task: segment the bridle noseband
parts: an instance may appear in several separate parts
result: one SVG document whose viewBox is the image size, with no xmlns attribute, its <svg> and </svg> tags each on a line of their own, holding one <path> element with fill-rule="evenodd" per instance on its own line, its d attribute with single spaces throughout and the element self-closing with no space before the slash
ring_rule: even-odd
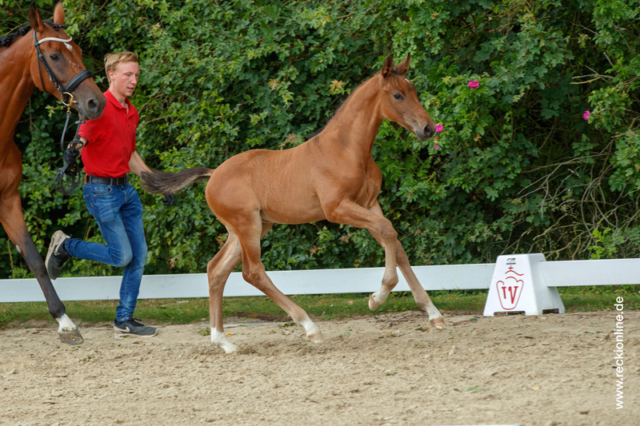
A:
<svg viewBox="0 0 640 426">
<path fill-rule="evenodd" d="M 40 48 L 40 44 L 46 41 L 56 41 L 64 43 L 70 42 L 72 38 L 66 40 L 54 37 L 50 37 L 38 40 L 35 29 L 33 31 L 35 47 L 38 55 L 38 69 L 42 87 L 42 90 L 46 92 L 41 70 L 41 64 L 43 65 L 48 75 L 50 80 L 61 94 L 62 103 L 67 106 L 67 116 L 60 144 L 63 151 L 65 151 L 64 145 L 64 141 L 73 105 L 77 104 L 72 93 L 84 80 L 92 77 L 92 73 L 88 70 L 83 70 L 73 77 L 66 87 L 62 84 L 53 71 L 46 60 Z M 79 182 L 79 177 L 78 172 L 80 168 L 75 162 L 75 157 L 68 161 L 65 153 L 64 165 L 58 171 L 54 180 L 54 185 L 60 185 L 56 188 L 66 195 L 70 195 L 77 186 Z M 70 144 L 73 150 L 78 150 L 83 145 L 79 138 L 78 132 L 81 123 L 85 123 L 80 119 L 76 122 L 78 126 L 73 140 Z M 63 179 L 67 172 L 68 166 L 71 166 L 69 173 L 71 180 L 71 185 L 68 190 L 63 187 Z"/>
</svg>

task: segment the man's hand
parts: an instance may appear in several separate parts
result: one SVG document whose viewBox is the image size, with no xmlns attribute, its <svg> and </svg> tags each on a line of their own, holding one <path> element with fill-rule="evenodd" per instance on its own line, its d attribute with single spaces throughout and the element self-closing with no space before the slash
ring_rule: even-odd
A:
<svg viewBox="0 0 640 426">
<path fill-rule="evenodd" d="M 80 154 L 80 150 L 75 148 L 76 147 L 68 147 L 65 151 L 63 155 L 64 161 L 68 164 L 73 164 Z"/>
<path fill-rule="evenodd" d="M 164 194 L 164 198 L 163 203 L 165 206 L 172 206 L 174 202 L 175 198 L 173 194 Z"/>
</svg>

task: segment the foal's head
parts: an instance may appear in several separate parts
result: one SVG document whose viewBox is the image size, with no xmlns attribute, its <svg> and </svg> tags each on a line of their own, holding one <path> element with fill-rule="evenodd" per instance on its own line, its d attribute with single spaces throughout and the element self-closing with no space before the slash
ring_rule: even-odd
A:
<svg viewBox="0 0 640 426">
<path fill-rule="evenodd" d="M 39 45 L 42 53 L 58 80 L 66 87 L 73 78 L 80 72 L 86 69 L 82 61 L 82 51 L 79 46 L 72 41 L 66 42 L 48 40 Z M 78 103 L 74 105 L 83 119 L 94 119 L 100 117 L 106 103 L 106 99 L 91 77 L 83 81 L 73 92 L 74 99 Z M 54 8 L 54 20 L 55 28 L 51 27 L 42 20 L 34 4 L 29 8 L 29 18 L 30 24 L 38 39 L 53 38 L 65 40 L 70 38 L 60 26 L 64 25 L 64 12 L 61 1 Z M 38 59 L 37 50 L 33 48 L 33 55 L 30 65 L 30 75 L 37 87 L 51 94 L 61 100 L 62 96 L 50 79 L 44 66 Z M 25 37 L 33 37 L 31 33 Z M 43 81 L 45 87 L 41 87 Z"/>
<path fill-rule="evenodd" d="M 410 55 L 402 62 L 394 68 L 392 55 L 389 55 L 386 59 L 381 72 L 379 76 L 381 84 L 381 98 L 380 103 L 381 111 L 384 117 L 399 124 L 405 128 L 415 133 L 421 141 L 427 140 L 435 134 L 435 124 L 429 115 L 420 103 L 416 89 L 408 79 L 404 76 L 409 69 Z"/>
</svg>

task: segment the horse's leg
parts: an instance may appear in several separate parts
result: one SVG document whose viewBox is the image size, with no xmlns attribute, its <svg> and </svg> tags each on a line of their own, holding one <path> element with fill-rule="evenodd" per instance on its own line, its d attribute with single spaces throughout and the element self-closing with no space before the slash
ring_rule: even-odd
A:
<svg viewBox="0 0 640 426">
<path fill-rule="evenodd" d="M 367 229 L 385 250 L 385 270 L 381 288 L 370 296 L 369 303 L 369 308 L 373 310 L 377 309 L 386 299 L 398 282 L 398 277 L 396 269 L 396 251 L 397 233 L 389 220 L 349 200 L 342 200 L 338 205 L 332 208 L 324 207 L 325 215 L 329 221 L 358 227 L 359 228 Z"/>
<path fill-rule="evenodd" d="M 305 329 L 307 337 L 314 343 L 320 343 L 324 340 L 321 331 L 304 310 L 276 288 L 266 273 L 264 266 L 261 260 L 260 238 L 263 225 L 260 215 L 257 211 L 240 218 L 243 213 L 235 212 L 236 216 L 234 220 L 237 225 L 233 230 L 237 235 L 242 247 L 243 278 L 265 294 L 279 306 L 297 323 Z"/>
<path fill-rule="evenodd" d="M 48 276 L 43 260 L 26 228 L 20 200 L 17 190 L 8 195 L 4 191 L 0 200 L 0 220 L 8 236 L 25 260 L 29 268 L 36 278 L 41 287 L 48 305 L 49 311 L 59 324 L 58 334 L 63 343 L 74 345 L 83 343 L 83 339 L 76 326 L 67 315 L 64 306 L 60 300 Z"/>
<path fill-rule="evenodd" d="M 432 302 L 427 293 L 420 283 L 412 269 L 405 251 L 400 241 L 396 239 L 396 258 L 397 264 L 409 286 L 417 305 L 427 312 L 431 323 L 438 329 L 442 329 L 443 319 L 441 314 Z M 383 213 L 377 201 L 370 211 L 377 215 L 383 217 Z M 375 294 L 383 290 L 382 288 L 377 292 Z"/>
<path fill-rule="evenodd" d="M 210 298 L 209 302 L 211 337 L 211 342 L 215 345 L 223 349 L 227 354 L 235 351 L 239 348 L 225 337 L 223 323 L 223 312 L 222 307 L 224 287 L 229 276 L 233 270 L 241 261 L 241 248 L 237 236 L 229 230 L 229 236 L 223 247 L 212 259 L 208 264 L 207 268 Z"/>
</svg>

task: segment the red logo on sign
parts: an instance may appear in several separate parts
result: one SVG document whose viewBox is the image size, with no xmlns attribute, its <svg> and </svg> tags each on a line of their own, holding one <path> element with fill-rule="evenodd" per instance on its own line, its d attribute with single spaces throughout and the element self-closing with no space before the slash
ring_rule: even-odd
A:
<svg viewBox="0 0 640 426">
<path fill-rule="evenodd" d="M 517 305 L 525 282 L 517 277 L 523 277 L 524 274 L 520 274 L 515 271 L 511 265 L 505 275 L 504 281 L 500 280 L 496 282 L 500 304 L 504 310 L 513 310 Z"/>
</svg>

